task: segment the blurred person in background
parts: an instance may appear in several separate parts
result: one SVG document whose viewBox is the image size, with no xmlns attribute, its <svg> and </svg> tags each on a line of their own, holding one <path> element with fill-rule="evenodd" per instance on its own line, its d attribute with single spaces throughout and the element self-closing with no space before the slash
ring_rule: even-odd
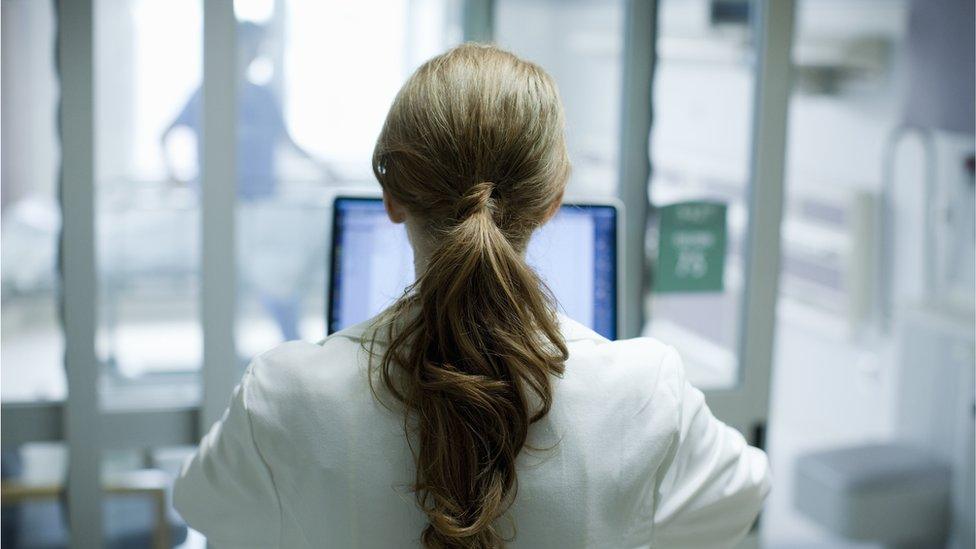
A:
<svg viewBox="0 0 976 549">
<path fill-rule="evenodd" d="M 265 28 L 249 21 L 238 24 L 238 63 L 237 67 L 239 108 L 237 132 L 237 195 L 239 200 L 238 255 L 244 285 L 255 290 L 261 303 L 272 316 L 285 340 L 299 339 L 298 323 L 300 310 L 299 282 L 304 264 L 281 251 L 289 248 L 280 241 L 296 238 L 289 229 L 288 212 L 274 204 L 279 191 L 276 155 L 281 144 L 316 166 L 327 179 L 332 178 L 330 170 L 297 144 L 288 131 L 277 97 L 268 86 L 253 82 L 248 76 L 248 69 L 261 52 L 265 36 Z M 186 128 L 194 133 L 197 145 L 197 159 L 202 158 L 202 118 L 203 100 L 202 89 L 198 88 L 163 134 L 161 139 L 167 171 L 171 180 L 184 184 L 197 184 L 197 181 L 180 181 L 167 145 L 176 128 Z"/>
</svg>

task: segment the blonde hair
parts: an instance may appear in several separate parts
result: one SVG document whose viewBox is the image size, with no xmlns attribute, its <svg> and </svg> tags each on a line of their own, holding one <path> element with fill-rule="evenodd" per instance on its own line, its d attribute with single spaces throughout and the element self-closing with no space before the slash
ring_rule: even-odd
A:
<svg viewBox="0 0 976 549">
<path fill-rule="evenodd" d="M 389 343 L 379 362 L 379 379 L 406 408 L 405 428 L 416 460 L 415 494 L 429 521 L 420 538 L 426 547 L 488 548 L 502 546 L 506 539 L 493 523 L 509 508 L 517 490 L 516 458 L 526 442 L 528 427 L 550 410 L 552 396 L 551 375 L 561 375 L 568 351 L 559 330 L 552 295 L 523 258 L 531 234 L 557 210 L 571 169 L 564 139 L 564 116 L 554 81 L 539 67 L 491 45 L 464 44 L 428 61 L 411 76 L 395 99 L 375 148 L 372 169 L 386 193 L 421 225 L 432 246 L 428 264 L 405 295 L 387 312 Z"/>
</svg>

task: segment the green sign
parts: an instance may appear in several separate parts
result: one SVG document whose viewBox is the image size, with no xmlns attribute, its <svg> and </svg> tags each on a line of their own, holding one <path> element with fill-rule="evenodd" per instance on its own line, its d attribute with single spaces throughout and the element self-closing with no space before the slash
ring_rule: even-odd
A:
<svg viewBox="0 0 976 549">
<path fill-rule="evenodd" d="M 653 289 L 658 292 L 722 292 L 726 250 L 726 204 L 714 202 L 683 202 L 659 208 L 660 217 L 658 259 L 654 272 Z"/>
</svg>

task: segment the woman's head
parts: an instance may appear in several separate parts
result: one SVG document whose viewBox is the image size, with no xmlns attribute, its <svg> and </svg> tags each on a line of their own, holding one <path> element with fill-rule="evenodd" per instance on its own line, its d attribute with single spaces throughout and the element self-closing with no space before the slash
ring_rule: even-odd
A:
<svg viewBox="0 0 976 549">
<path fill-rule="evenodd" d="M 547 220 L 561 200 L 570 169 L 565 143 L 562 107 L 554 82 L 541 68 L 493 46 L 465 44 L 427 62 L 406 82 L 394 102 L 374 151 L 373 168 L 389 202 L 402 209 L 434 239 L 462 217 L 486 208 L 494 221 L 517 248 L 522 249 L 532 231 Z"/>
<path fill-rule="evenodd" d="M 406 83 L 393 104 L 374 152 L 373 169 L 383 189 L 391 219 L 408 222 L 415 248 L 427 257 L 412 288 L 387 314 L 389 343 L 379 363 L 382 382 L 407 407 L 408 437 L 416 458 L 415 494 L 430 522 L 421 535 L 425 546 L 485 548 L 504 544 L 504 536 L 494 524 L 512 502 L 517 488 L 516 459 L 526 441 L 529 425 L 547 414 L 552 400 L 551 376 L 561 374 L 567 351 L 559 331 L 552 296 L 523 258 L 531 233 L 546 221 L 559 206 L 570 168 L 564 140 L 562 107 L 553 80 L 537 66 L 493 46 L 462 45 L 425 63 Z"/>
</svg>

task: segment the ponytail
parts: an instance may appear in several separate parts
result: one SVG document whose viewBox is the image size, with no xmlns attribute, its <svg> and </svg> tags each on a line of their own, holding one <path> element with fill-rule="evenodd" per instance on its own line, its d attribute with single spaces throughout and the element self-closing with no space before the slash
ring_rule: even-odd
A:
<svg viewBox="0 0 976 549">
<path fill-rule="evenodd" d="M 409 410 L 408 439 L 416 460 L 415 494 L 428 522 L 420 537 L 426 548 L 492 548 L 504 545 L 505 537 L 494 522 L 506 512 L 517 492 L 516 459 L 526 442 L 529 426 L 549 412 L 552 401 L 552 377 L 562 374 L 568 351 L 558 328 L 553 297 L 523 257 L 531 231 L 558 205 L 569 167 L 562 138 L 562 118 L 554 86 L 542 70 L 496 48 L 467 45 L 429 62 L 407 83 L 394 104 L 374 154 L 374 170 L 385 191 L 417 217 L 422 217 L 433 244 L 426 266 L 408 292 L 389 312 L 389 343 L 378 364 L 383 385 Z M 450 72 L 459 65 L 484 77 L 494 75 L 503 82 L 471 88 L 468 96 L 454 88 L 450 101 L 430 101 L 437 89 L 429 83 L 457 82 L 459 75 Z M 442 176 L 467 171 L 504 176 L 457 184 Z M 465 114 L 473 123 L 446 125 L 438 107 Z M 491 94 L 521 77 L 520 93 L 499 101 Z M 507 137 L 506 147 L 488 147 L 495 132 Z M 547 102 L 531 94 L 548 90 Z M 500 115 L 491 109 L 502 104 L 508 109 Z M 448 152 L 432 149 L 451 142 Z M 490 169 L 478 166 L 487 159 L 493 161 Z"/>
</svg>

